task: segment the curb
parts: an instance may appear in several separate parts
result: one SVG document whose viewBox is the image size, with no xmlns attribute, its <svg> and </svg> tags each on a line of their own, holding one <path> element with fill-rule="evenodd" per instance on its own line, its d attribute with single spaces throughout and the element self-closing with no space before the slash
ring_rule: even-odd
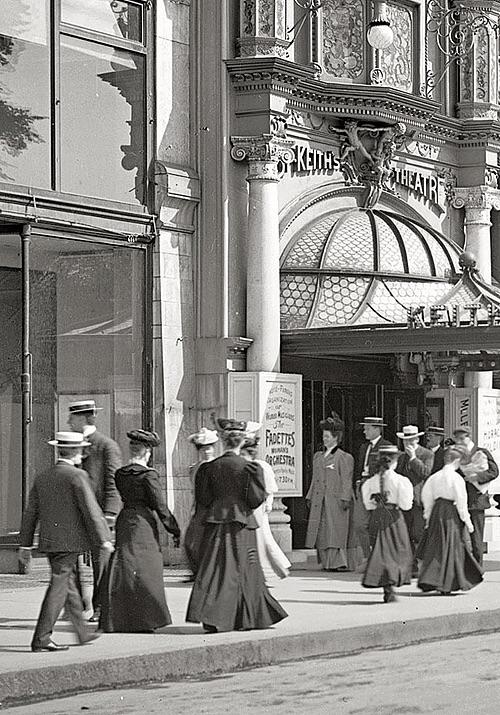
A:
<svg viewBox="0 0 500 715">
<path fill-rule="evenodd" d="M 393 622 L 318 632 L 279 636 L 256 640 L 196 647 L 177 651 L 121 657 L 82 663 L 73 663 L 54 667 L 38 668 L 0 674 L 0 707 L 63 696 L 80 692 L 109 689 L 200 676 L 323 656 L 340 657 L 369 649 L 401 647 L 426 641 L 446 639 L 497 631 L 500 617 L 500 609 Z"/>
</svg>

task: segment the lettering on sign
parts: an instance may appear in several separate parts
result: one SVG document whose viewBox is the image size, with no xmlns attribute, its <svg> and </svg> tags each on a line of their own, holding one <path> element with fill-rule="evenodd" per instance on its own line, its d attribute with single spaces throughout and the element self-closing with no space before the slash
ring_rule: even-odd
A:
<svg viewBox="0 0 500 715">
<path fill-rule="evenodd" d="M 407 309 L 407 327 L 413 329 L 438 327 L 457 327 L 500 326 L 500 306 L 489 305 L 486 309 L 476 303 L 462 306 L 458 305 L 412 306 Z"/>
<path fill-rule="evenodd" d="M 478 445 L 487 448 L 498 461 L 500 454 L 500 396 L 490 395 L 480 395 L 478 409 L 478 432 L 477 441 Z"/>
<path fill-rule="evenodd" d="M 296 484 L 296 450 L 298 446 L 296 435 L 296 387 L 294 383 L 284 383 L 276 382 L 271 385 L 267 400 L 264 416 L 264 453 L 263 457 L 271 466 L 275 474 L 280 493 L 293 489 Z"/>
<path fill-rule="evenodd" d="M 390 182 L 408 188 L 418 195 L 426 199 L 432 204 L 440 205 L 439 190 L 439 180 L 437 176 L 433 174 L 425 174 L 419 171 L 412 169 L 395 167 L 390 177 Z"/>
<path fill-rule="evenodd" d="M 459 399 L 457 406 L 457 415 L 458 419 L 457 426 L 463 427 L 470 426 L 471 418 L 471 398 L 467 396 Z"/>
</svg>

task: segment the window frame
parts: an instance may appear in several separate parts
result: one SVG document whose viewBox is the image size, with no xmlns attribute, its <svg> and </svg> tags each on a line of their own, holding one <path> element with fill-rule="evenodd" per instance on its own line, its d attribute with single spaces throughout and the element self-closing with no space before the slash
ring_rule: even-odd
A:
<svg viewBox="0 0 500 715">
<path fill-rule="evenodd" d="M 155 101 L 154 92 L 155 70 L 153 32 L 154 26 L 151 0 L 135 0 L 136 4 L 142 6 L 142 42 L 117 37 L 67 23 L 61 22 L 61 0 L 47 0 L 49 5 L 50 31 L 50 122 L 51 126 L 50 137 L 50 188 L 33 186 L 0 180 L 0 194 L 49 195 L 63 203 L 67 203 L 115 209 L 119 207 L 128 213 L 142 215 L 151 213 L 154 208 L 154 115 Z M 61 135 L 61 54 L 60 50 L 61 36 L 73 37 L 137 54 L 145 57 L 144 68 L 143 98 L 144 104 L 144 175 L 145 187 L 143 204 L 127 202 L 101 196 L 73 193 L 61 190 L 61 158 L 62 154 Z"/>
</svg>

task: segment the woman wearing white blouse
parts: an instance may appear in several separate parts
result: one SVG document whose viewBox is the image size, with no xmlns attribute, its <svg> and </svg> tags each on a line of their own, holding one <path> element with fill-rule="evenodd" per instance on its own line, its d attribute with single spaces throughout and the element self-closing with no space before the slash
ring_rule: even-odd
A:
<svg viewBox="0 0 500 715">
<path fill-rule="evenodd" d="M 394 471 L 401 452 L 393 445 L 387 445 L 379 448 L 379 457 L 376 465 L 377 473 L 362 485 L 362 497 L 365 508 L 370 512 L 369 527 L 370 542 L 372 548 L 362 580 L 362 586 L 369 588 L 378 588 L 383 587 L 385 604 L 397 600 L 392 587 L 410 583 L 413 557 L 406 523 L 401 510 L 406 511 L 411 509 L 413 501 L 413 488 L 410 480 Z"/>
<path fill-rule="evenodd" d="M 452 445 L 444 452 L 444 467 L 428 478 L 424 484 L 421 495 L 426 525 L 424 536 L 418 548 L 417 557 L 422 560 L 419 573 L 418 586 L 423 591 L 437 590 L 443 595 L 459 590 L 468 590 L 482 581 L 482 570 L 470 551 L 470 535 L 474 530 L 467 506 L 467 493 L 464 479 L 456 471 L 468 457 L 462 449 Z"/>
</svg>

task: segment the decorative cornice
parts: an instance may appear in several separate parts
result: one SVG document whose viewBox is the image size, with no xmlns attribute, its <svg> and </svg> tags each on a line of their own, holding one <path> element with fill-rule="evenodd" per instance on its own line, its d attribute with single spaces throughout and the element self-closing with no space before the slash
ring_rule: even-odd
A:
<svg viewBox="0 0 500 715">
<path fill-rule="evenodd" d="M 484 211 L 490 211 L 491 209 L 500 210 L 500 190 L 483 185 L 474 187 L 458 187 L 453 190 L 453 197 L 451 203 L 453 207 L 459 209 L 464 208 L 468 210 L 475 211 L 479 210 Z M 474 222 L 481 222 L 485 219 L 479 215 L 472 214 L 469 223 Z"/>
</svg>

